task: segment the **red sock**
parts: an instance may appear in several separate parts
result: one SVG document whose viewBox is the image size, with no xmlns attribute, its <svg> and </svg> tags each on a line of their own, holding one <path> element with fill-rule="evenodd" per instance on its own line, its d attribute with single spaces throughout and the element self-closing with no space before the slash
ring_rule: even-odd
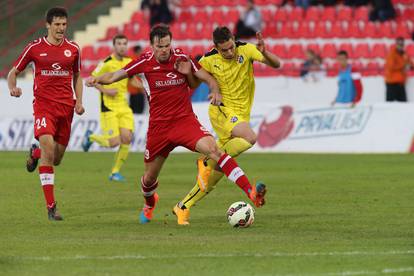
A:
<svg viewBox="0 0 414 276">
<path fill-rule="evenodd" d="M 52 166 L 39 166 L 39 174 L 44 194 L 47 206 L 49 208 L 53 207 L 54 203 L 55 203 L 54 196 L 54 171 Z"/>
<path fill-rule="evenodd" d="M 154 183 L 148 183 L 150 184 L 144 182 L 144 177 L 142 177 L 141 180 L 141 190 L 143 194 L 145 201 L 145 205 L 148 207 L 153 208 L 155 205 L 155 199 L 154 195 L 157 187 L 158 185 L 158 181 L 152 182 Z"/>
<path fill-rule="evenodd" d="M 227 154 L 223 154 L 220 159 L 219 158 L 218 164 L 222 170 L 229 180 L 236 183 L 248 196 L 252 188 L 252 187 L 248 179 L 245 175 L 243 171 L 238 165 L 236 161 L 230 156 Z"/>
<path fill-rule="evenodd" d="M 32 152 L 32 158 L 36 159 L 40 159 L 41 157 L 41 149 L 39 148 L 35 148 Z"/>
</svg>

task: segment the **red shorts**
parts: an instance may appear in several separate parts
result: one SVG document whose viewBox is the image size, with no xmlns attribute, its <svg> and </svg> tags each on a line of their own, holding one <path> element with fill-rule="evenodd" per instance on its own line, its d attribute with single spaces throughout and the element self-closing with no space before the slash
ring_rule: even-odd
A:
<svg viewBox="0 0 414 276">
<path fill-rule="evenodd" d="M 38 141 L 40 136 L 48 134 L 53 136 L 56 143 L 67 146 L 69 142 L 71 130 L 71 125 L 73 117 L 74 111 L 74 107 L 67 105 L 50 101 L 47 102 L 43 100 L 35 100 L 33 105 L 34 113 L 34 136 Z"/>
<path fill-rule="evenodd" d="M 195 151 L 196 143 L 202 138 L 206 136 L 211 136 L 211 134 L 200 124 L 195 115 L 180 118 L 173 122 L 160 122 L 150 123 L 147 134 L 147 139 L 146 148 L 144 156 L 144 162 L 151 162 L 158 156 L 168 157 L 169 153 L 177 146 L 182 146 L 192 151 Z"/>
</svg>

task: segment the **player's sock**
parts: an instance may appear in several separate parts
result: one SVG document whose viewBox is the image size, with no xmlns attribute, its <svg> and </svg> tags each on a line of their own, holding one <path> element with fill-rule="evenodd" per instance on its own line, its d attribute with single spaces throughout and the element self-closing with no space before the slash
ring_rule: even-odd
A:
<svg viewBox="0 0 414 276">
<path fill-rule="evenodd" d="M 247 150 L 253 146 L 249 142 L 242 138 L 237 137 L 232 139 L 225 144 L 220 148 L 224 151 L 229 155 L 234 158 L 241 154 L 243 152 Z M 220 171 L 214 170 L 212 170 L 208 180 L 208 189 L 212 190 L 224 175 L 224 173 Z M 213 165 L 213 162 L 210 163 L 210 159 L 207 163 L 211 166 Z"/>
<path fill-rule="evenodd" d="M 104 147 L 108 147 L 110 146 L 109 139 L 102 135 L 91 134 L 89 137 L 90 141 L 98 143 L 100 146 Z"/>
<path fill-rule="evenodd" d="M 252 187 L 248 179 L 245 175 L 243 171 L 238 165 L 236 161 L 230 156 L 227 154 L 223 154 L 220 159 L 219 158 L 218 164 L 228 179 L 235 183 L 249 196 L 250 192 L 252 189 Z"/>
<path fill-rule="evenodd" d="M 155 201 L 156 201 L 154 196 L 156 189 L 158 185 L 158 180 L 152 183 L 148 183 L 144 182 L 144 177 L 141 177 L 141 190 L 143 194 L 145 201 L 145 206 L 151 208 L 155 206 Z"/>
<path fill-rule="evenodd" d="M 112 174 L 115 173 L 119 172 L 122 166 L 127 158 L 129 153 L 130 145 L 128 144 L 121 144 L 115 156 L 114 165 L 112 169 Z"/>
<path fill-rule="evenodd" d="M 230 140 L 222 147 L 221 148 L 229 155 L 234 158 L 236 157 L 245 151 L 251 148 L 252 146 L 252 144 L 248 142 L 248 141 L 244 139 L 239 137 L 235 137 Z"/>
<path fill-rule="evenodd" d="M 41 157 L 41 149 L 39 148 L 35 148 L 34 150 L 33 148 L 32 154 L 32 158 L 36 159 L 40 159 Z"/>
<path fill-rule="evenodd" d="M 192 189 L 178 205 L 180 208 L 185 209 L 185 208 L 189 209 L 197 202 L 206 196 L 208 192 L 204 192 L 200 190 L 199 185 L 196 183 L 194 187 Z"/>
<path fill-rule="evenodd" d="M 47 206 L 49 208 L 53 207 L 54 203 L 55 203 L 54 196 L 54 171 L 52 166 L 40 166 L 39 169 L 39 174 Z"/>
</svg>

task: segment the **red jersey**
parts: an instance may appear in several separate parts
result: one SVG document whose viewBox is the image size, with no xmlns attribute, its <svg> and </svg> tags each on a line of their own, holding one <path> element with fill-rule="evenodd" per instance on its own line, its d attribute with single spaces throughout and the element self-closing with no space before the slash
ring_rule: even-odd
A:
<svg viewBox="0 0 414 276">
<path fill-rule="evenodd" d="M 46 37 L 42 37 L 28 44 L 20 56 L 16 61 L 14 65 L 18 71 L 23 71 L 29 63 L 33 62 L 34 76 L 34 83 L 33 87 L 35 99 L 39 99 L 47 101 L 51 101 L 74 106 L 74 98 L 73 77 L 74 73 L 80 72 L 81 67 L 80 50 L 77 44 L 64 38 L 60 45 L 53 45 L 46 40 Z"/>
<path fill-rule="evenodd" d="M 137 59 L 132 61 L 123 68 L 129 76 L 138 75 L 141 79 L 149 100 L 150 112 L 150 121 L 167 121 L 194 114 L 192 108 L 190 96 L 190 91 L 186 76 L 174 69 L 174 65 L 176 61 L 188 57 L 179 49 L 172 49 L 170 59 L 164 63 L 158 62 L 155 58 L 153 52 L 148 52 L 143 54 Z M 198 71 L 201 67 L 198 62 L 190 59 L 192 66 L 194 72 Z"/>
</svg>

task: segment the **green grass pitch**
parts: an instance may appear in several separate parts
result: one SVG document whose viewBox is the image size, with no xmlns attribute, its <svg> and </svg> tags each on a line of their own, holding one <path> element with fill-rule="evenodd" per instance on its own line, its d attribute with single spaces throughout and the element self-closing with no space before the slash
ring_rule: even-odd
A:
<svg viewBox="0 0 414 276">
<path fill-rule="evenodd" d="M 138 214 L 143 202 L 137 181 L 143 172 L 142 153 L 132 153 L 122 170 L 128 181 L 124 183 L 111 183 L 107 179 L 113 157 L 113 153 L 67 153 L 61 166 L 55 168 L 55 193 L 64 222 L 48 222 L 42 193 L 37 173 L 27 173 L 24 166 L 26 152 L 0 152 L 0 275 L 291 275 L 414 275 L 414 155 L 360 155 L 246 154 L 238 158 L 239 163 L 251 179 L 260 179 L 268 185 L 267 205 L 257 210 L 255 223 L 248 229 L 233 229 L 227 223 L 225 213 L 230 203 L 247 199 L 241 190 L 227 180 L 222 180 L 214 192 L 192 209 L 190 227 L 179 227 L 171 213 L 171 208 L 194 185 L 196 154 L 172 154 L 167 161 L 162 172 L 158 191 L 160 198 L 153 221 L 147 225 L 139 225 Z"/>
</svg>

